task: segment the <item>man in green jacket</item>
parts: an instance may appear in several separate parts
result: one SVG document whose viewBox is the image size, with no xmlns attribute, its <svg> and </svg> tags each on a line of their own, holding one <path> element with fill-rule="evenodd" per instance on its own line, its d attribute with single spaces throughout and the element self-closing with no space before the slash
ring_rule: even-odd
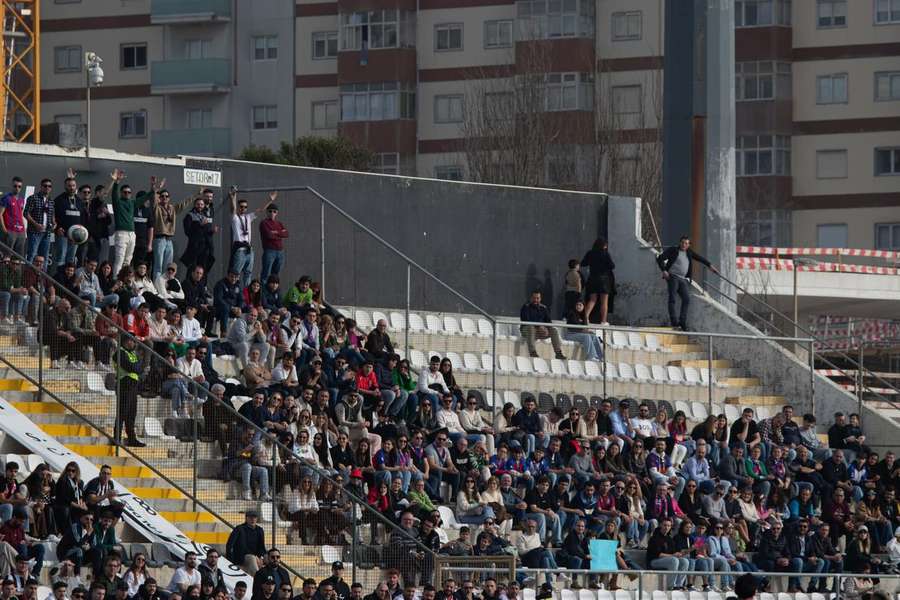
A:
<svg viewBox="0 0 900 600">
<path fill-rule="evenodd" d="M 132 196 L 132 189 L 128 184 L 120 185 L 121 181 L 125 178 L 125 172 L 115 168 L 111 175 L 112 183 L 110 192 L 114 221 L 113 250 L 114 254 L 113 269 L 113 277 L 117 276 L 123 266 L 131 263 L 134 253 L 136 238 L 134 220 L 134 215 L 136 202 Z"/>
</svg>

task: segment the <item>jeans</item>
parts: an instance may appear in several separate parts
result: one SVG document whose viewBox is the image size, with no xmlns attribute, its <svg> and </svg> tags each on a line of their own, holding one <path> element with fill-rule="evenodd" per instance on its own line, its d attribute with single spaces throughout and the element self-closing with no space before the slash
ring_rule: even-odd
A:
<svg viewBox="0 0 900 600">
<path fill-rule="evenodd" d="M 92 307 L 102 307 L 111 304 L 118 305 L 119 299 L 118 294 L 101 295 L 99 298 L 95 290 L 84 290 L 79 296 L 90 301 Z"/>
<path fill-rule="evenodd" d="M 389 488 L 392 479 L 400 479 L 402 484 L 401 488 L 404 494 L 407 492 L 412 478 L 412 473 L 409 471 L 393 471 L 383 470 L 375 472 L 375 479 L 377 486 L 384 482 Z"/>
<path fill-rule="evenodd" d="M 814 558 L 812 559 L 803 559 L 801 570 L 804 573 L 811 573 L 820 574 L 826 571 L 828 561 L 820 558 Z M 789 587 L 799 589 L 801 588 L 800 579 L 799 577 L 791 577 L 789 580 Z M 811 584 L 819 578 L 810 578 L 810 586 Z M 792 566 L 795 561 L 802 559 L 792 559 Z"/>
<path fill-rule="evenodd" d="M 254 254 L 252 249 L 244 246 L 232 248 L 229 266 L 230 270 L 239 274 L 241 285 L 244 289 L 249 286 L 251 279 L 254 260 Z"/>
<path fill-rule="evenodd" d="M 248 461 L 239 466 L 239 472 L 241 479 L 242 487 L 245 494 L 251 492 L 251 479 L 257 479 L 259 486 L 259 491 L 261 496 L 265 496 L 269 495 L 269 475 L 268 470 L 264 467 L 251 465 Z"/>
<path fill-rule="evenodd" d="M 43 232 L 27 233 L 27 253 L 26 258 L 28 263 L 33 263 L 35 256 L 39 254 L 43 256 L 45 260 L 45 271 L 49 263 L 50 233 L 45 231 Z"/>
<path fill-rule="evenodd" d="M 34 577 L 40 577 L 40 575 L 43 564 L 45 552 L 45 547 L 39 543 L 28 545 L 24 543 L 17 546 L 16 547 L 20 555 L 24 556 L 28 559 L 34 559 L 35 562 L 31 572 Z"/>
<path fill-rule="evenodd" d="M 626 536 L 628 540 L 634 542 L 636 545 L 644 536 L 648 532 L 649 522 L 645 520 L 642 526 L 637 519 L 632 519 L 630 523 L 627 526 Z"/>
<path fill-rule="evenodd" d="M 184 379 L 179 377 L 175 379 L 166 379 L 161 386 L 161 392 L 162 396 L 170 396 L 172 403 L 172 410 L 177 413 L 181 411 L 184 404 L 188 397 L 188 392 L 187 385 Z"/>
<path fill-rule="evenodd" d="M 3 236 L 5 244 L 14 252 L 24 257 L 26 256 L 27 250 L 26 234 L 23 232 L 8 232 Z"/>
<path fill-rule="evenodd" d="M 588 332 L 568 332 L 564 334 L 565 339 L 571 341 L 581 344 L 586 356 L 586 360 L 593 360 L 597 361 L 602 360 L 603 356 L 602 346 L 600 340 L 595 334 Z"/>
<path fill-rule="evenodd" d="M 78 245 L 70 242 L 65 234 L 56 236 L 55 248 L 54 252 L 55 264 L 59 266 L 66 264 L 75 260 Z"/>
<path fill-rule="evenodd" d="M 688 571 L 690 563 L 688 559 L 670 556 L 668 557 L 659 557 L 649 562 L 650 569 L 672 571 Z M 685 586 L 686 575 L 679 574 L 670 579 L 666 587 L 671 590 L 674 587 L 680 588 Z"/>
<path fill-rule="evenodd" d="M 6 316 L 23 317 L 26 313 L 28 304 L 30 299 L 28 294 L 12 294 L 8 291 L 0 291 L 0 316 Z M 10 314 L 10 301 L 12 298 L 12 311 Z"/>
<path fill-rule="evenodd" d="M 674 275 L 670 275 L 667 281 L 668 301 L 668 309 L 671 325 L 675 327 L 681 326 L 682 327 L 686 326 L 689 306 L 690 302 L 690 284 L 688 280 Z M 680 314 L 676 314 L 676 295 L 680 297 L 681 301 Z"/>
<path fill-rule="evenodd" d="M 482 525 L 487 519 L 495 519 L 495 514 L 491 506 L 485 506 L 481 514 L 473 515 L 457 515 L 456 520 L 460 523 L 471 525 Z"/>
<path fill-rule="evenodd" d="M 113 264 L 113 277 L 117 277 L 119 272 L 124 265 L 131 263 L 134 253 L 136 239 L 136 235 L 134 231 L 116 231 L 113 236 L 113 253 L 114 257 Z"/>
<path fill-rule="evenodd" d="M 163 272 L 167 265 L 173 262 L 174 258 L 174 247 L 172 237 L 159 236 L 154 238 L 153 243 L 153 256 L 152 277 L 154 280 Z"/>
<path fill-rule="evenodd" d="M 709 558 L 696 558 L 692 559 L 688 559 L 690 567 L 690 570 L 697 571 L 713 571 L 713 561 Z M 712 585 L 713 576 L 707 575 L 705 576 L 701 576 L 705 585 Z"/>
<path fill-rule="evenodd" d="M 726 573 L 730 573 L 732 570 L 726 558 L 722 556 L 718 556 L 707 559 L 711 561 L 713 566 L 712 570 L 718 571 Z M 720 585 L 723 587 L 733 585 L 733 578 L 729 575 L 722 575 L 720 578 Z M 735 565 L 736 570 L 740 570 L 740 566 Z"/>
<path fill-rule="evenodd" d="M 263 249 L 262 260 L 261 282 L 264 286 L 270 275 L 278 275 L 283 265 L 284 253 L 285 252 L 277 250 Z"/>
</svg>

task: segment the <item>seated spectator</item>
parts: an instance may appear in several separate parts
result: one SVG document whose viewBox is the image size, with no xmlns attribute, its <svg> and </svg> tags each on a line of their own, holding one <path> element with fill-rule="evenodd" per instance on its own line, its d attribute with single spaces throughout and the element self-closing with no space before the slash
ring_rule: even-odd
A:
<svg viewBox="0 0 900 600">
<path fill-rule="evenodd" d="M 646 563 L 651 569 L 667 571 L 679 571 L 683 572 L 689 570 L 690 566 L 689 560 L 681 555 L 671 534 L 673 524 L 671 518 L 665 517 L 660 520 L 659 525 L 652 534 L 648 543 Z M 683 590 L 685 586 L 686 576 L 680 573 L 672 578 L 667 582 L 667 589 Z"/>
<path fill-rule="evenodd" d="M 24 525 L 27 519 L 27 512 L 24 506 L 18 506 L 13 510 L 12 517 L 0 526 L 0 534 L 2 541 L 14 548 L 18 555 L 17 560 L 34 561 L 31 571 L 33 577 L 40 578 L 43 564 L 45 549 L 40 540 L 35 539 L 26 533 Z"/>
<path fill-rule="evenodd" d="M 244 500 L 254 500 L 252 486 L 253 482 L 258 485 L 259 499 L 263 501 L 271 500 L 269 493 L 269 473 L 266 467 L 254 465 L 253 460 L 255 445 L 253 441 L 254 435 L 254 429 L 246 428 L 237 439 L 230 444 L 225 461 L 225 472 L 229 478 L 238 481 L 242 484 L 242 496 Z"/>
<path fill-rule="evenodd" d="M 535 339 L 550 339 L 557 359 L 566 360 L 562 352 L 559 334 L 555 327 L 551 326 L 529 324 L 521 326 L 521 332 L 526 341 L 530 357 L 537 357 L 538 355 L 535 345 Z M 520 318 L 523 323 L 541 323 L 552 324 L 549 309 L 541 303 L 542 295 L 540 291 L 536 290 L 531 293 L 529 302 L 523 305 L 520 311 Z"/>
</svg>

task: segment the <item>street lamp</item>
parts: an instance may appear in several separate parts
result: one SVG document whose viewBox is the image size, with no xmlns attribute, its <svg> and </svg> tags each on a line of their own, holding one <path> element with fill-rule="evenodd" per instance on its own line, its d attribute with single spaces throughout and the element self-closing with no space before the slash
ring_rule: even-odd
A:
<svg viewBox="0 0 900 600">
<path fill-rule="evenodd" d="M 90 51 L 85 53 L 85 66 L 86 112 L 87 117 L 86 138 L 86 156 L 90 158 L 91 138 L 91 87 L 102 85 L 104 78 L 104 72 L 100 65 L 104 61 L 96 53 Z"/>
</svg>

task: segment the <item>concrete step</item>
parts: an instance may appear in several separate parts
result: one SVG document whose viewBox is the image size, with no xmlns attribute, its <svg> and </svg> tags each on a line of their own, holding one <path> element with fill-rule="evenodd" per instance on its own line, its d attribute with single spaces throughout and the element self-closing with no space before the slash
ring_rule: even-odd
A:
<svg viewBox="0 0 900 600">
<path fill-rule="evenodd" d="M 675 354 L 698 353 L 706 352 L 707 347 L 698 343 L 680 343 L 667 346 L 670 351 Z"/>
<path fill-rule="evenodd" d="M 703 359 L 705 360 L 673 360 L 668 363 L 669 365 L 683 367 L 706 368 L 710 365 L 710 361 Z M 725 369 L 729 368 L 733 365 L 730 360 L 722 359 L 715 359 L 711 361 L 713 369 Z"/>
<path fill-rule="evenodd" d="M 724 401 L 728 404 L 735 404 L 743 406 L 783 406 L 786 402 L 786 398 L 781 395 L 747 395 L 749 396 L 729 397 Z"/>
<path fill-rule="evenodd" d="M 716 379 L 718 383 L 723 384 L 729 387 L 746 388 L 756 388 L 761 387 L 761 383 L 759 379 L 754 377 L 728 377 Z"/>
<path fill-rule="evenodd" d="M 66 447 L 73 451 L 87 458 L 104 457 L 128 456 L 123 450 L 119 449 L 117 454 L 117 447 L 108 444 L 104 437 L 104 445 L 94 444 L 89 444 L 65 443 Z M 168 455 L 168 450 L 163 447 L 155 447 L 149 446 L 144 448 L 129 448 L 128 450 L 136 456 L 148 461 L 158 458 L 166 458 Z"/>
</svg>

